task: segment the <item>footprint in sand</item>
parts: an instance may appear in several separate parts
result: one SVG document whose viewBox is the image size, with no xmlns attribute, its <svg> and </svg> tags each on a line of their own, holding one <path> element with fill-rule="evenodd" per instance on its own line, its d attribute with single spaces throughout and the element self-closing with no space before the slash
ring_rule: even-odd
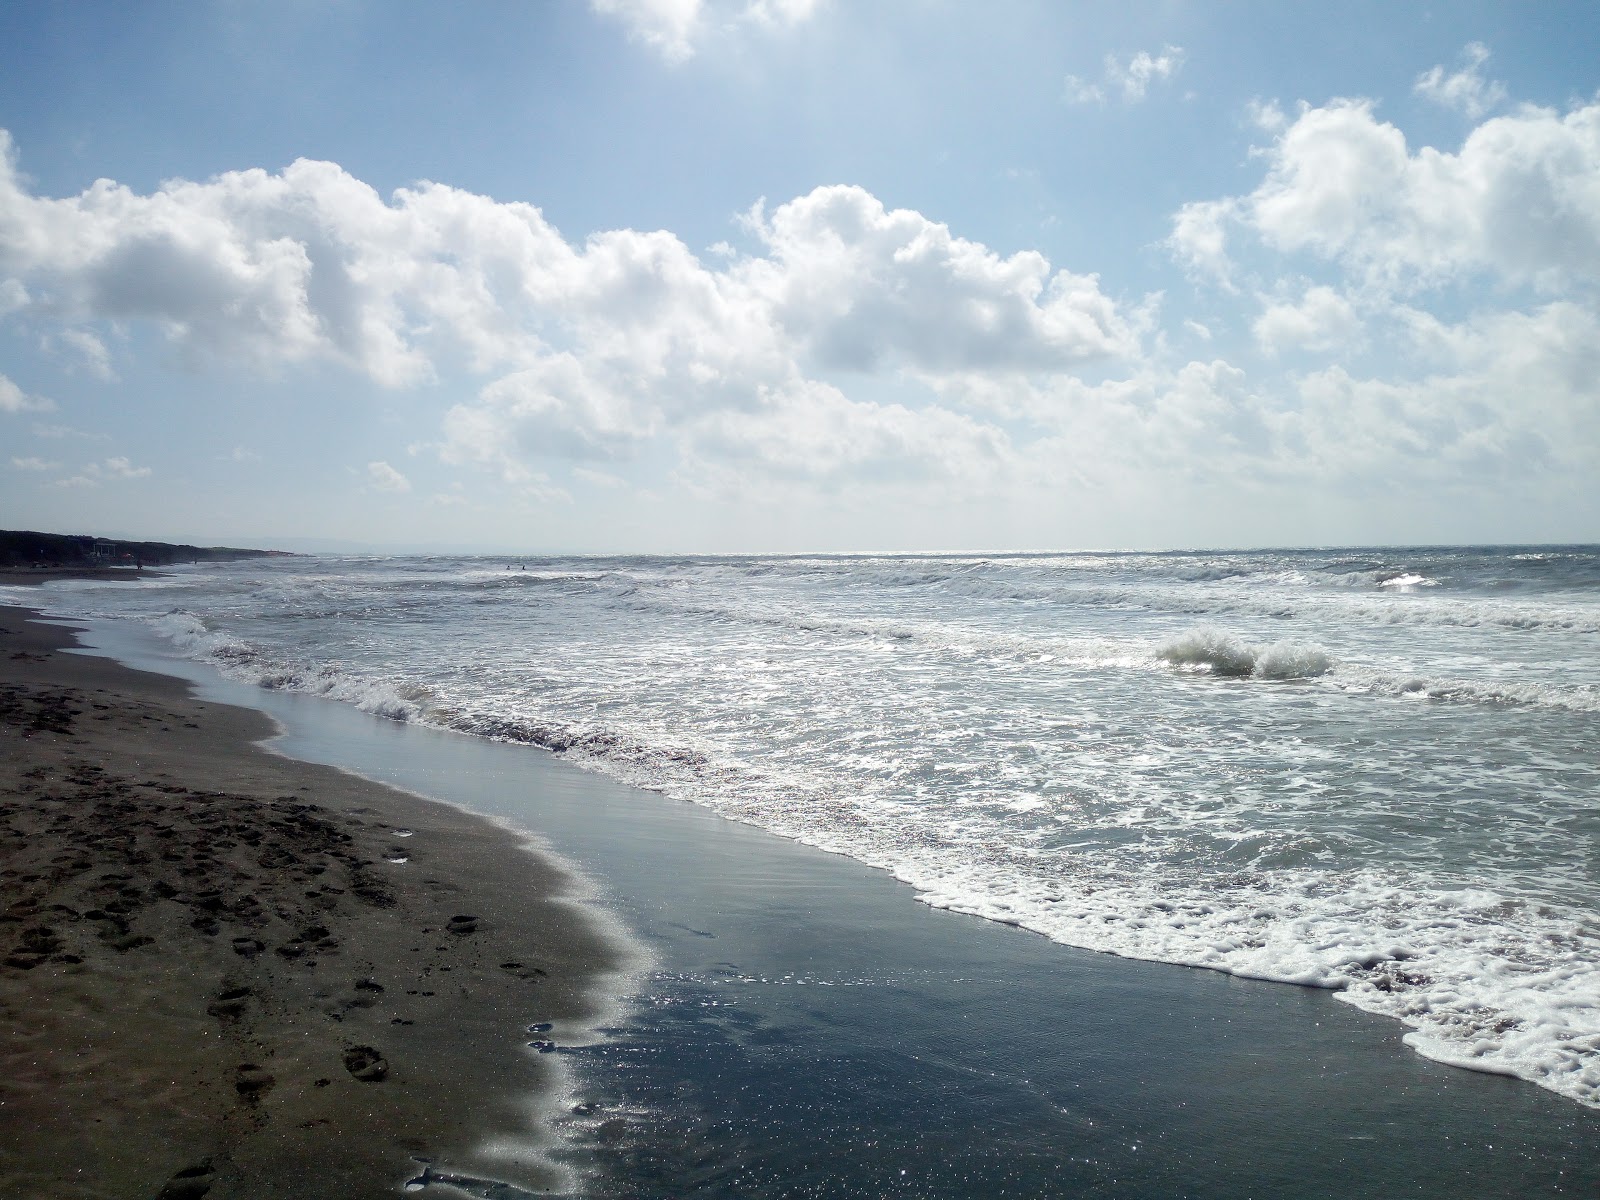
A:
<svg viewBox="0 0 1600 1200">
<path fill-rule="evenodd" d="M 209 1159 L 177 1172 L 163 1187 L 155 1200 L 195 1200 L 206 1195 L 212 1187 L 214 1176 Z"/>
<path fill-rule="evenodd" d="M 237 987 L 221 991 L 207 1008 L 208 1013 L 224 1020 L 235 1019 L 242 1015 L 247 1005 L 248 1000 L 252 993 L 249 987 Z"/>
<path fill-rule="evenodd" d="M 354 1046 L 344 1051 L 343 1062 L 348 1072 L 356 1079 L 365 1082 L 381 1082 L 386 1078 L 388 1071 L 388 1063 L 375 1048 L 368 1046 Z"/>
<path fill-rule="evenodd" d="M 256 1102 L 275 1085 L 275 1077 L 255 1064 L 242 1064 L 236 1069 L 235 1088 L 246 1102 Z"/>
<path fill-rule="evenodd" d="M 448 932 L 459 935 L 466 935 L 474 933 L 477 929 L 478 919 L 471 915 L 457 915 L 451 917 L 446 927 Z"/>
</svg>

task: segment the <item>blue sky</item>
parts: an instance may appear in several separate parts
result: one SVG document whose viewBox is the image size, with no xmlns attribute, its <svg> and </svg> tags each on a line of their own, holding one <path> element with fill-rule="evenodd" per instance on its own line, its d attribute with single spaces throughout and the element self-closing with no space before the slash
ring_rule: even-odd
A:
<svg viewBox="0 0 1600 1200">
<path fill-rule="evenodd" d="M 971 549 L 1600 540 L 1600 12 L 1591 5 L 970 4 L 819 0 L 570 0 L 566 3 L 28 4 L 0 9 L 0 124 L 9 138 L 0 192 L 0 508 L 5 526 L 212 541 L 601 551 Z"/>
</svg>

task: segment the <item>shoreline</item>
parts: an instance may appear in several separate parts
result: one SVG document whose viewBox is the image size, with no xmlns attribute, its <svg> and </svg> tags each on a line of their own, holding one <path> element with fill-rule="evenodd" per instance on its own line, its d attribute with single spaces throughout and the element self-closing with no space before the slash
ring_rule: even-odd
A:
<svg viewBox="0 0 1600 1200">
<path fill-rule="evenodd" d="M 256 744 L 276 731 L 265 713 L 195 699 L 189 684 L 90 655 L 64 654 L 77 639 L 30 608 L 1 607 L 0 632 L 0 1016 L 8 1035 L 0 1046 L 0 1194 L 76 1196 L 389 1196 L 408 1183 L 426 1194 L 430 1174 L 500 1181 L 542 1192 L 563 1186 L 567 1172 L 550 1161 L 536 1115 L 562 1081 L 555 1060 L 528 1047 L 529 1025 L 578 1029 L 597 1012 L 596 986 L 623 963 L 596 919 L 571 901 L 572 879 L 491 820 L 334 769 L 286 758 Z"/>
<path fill-rule="evenodd" d="M 0 585 L 17 586 L 37 585 L 58 580 L 90 580 L 98 582 L 139 582 L 143 580 L 169 577 L 171 573 L 151 568 L 135 567 L 73 566 L 50 565 L 22 567 L 0 567 Z"/>
<path fill-rule="evenodd" d="M 87 654 L 188 682 L 193 694 L 280 725 L 269 752 L 355 774 L 525 830 L 583 872 L 647 958 L 634 1005 L 603 1017 L 605 1038 L 574 1038 L 568 1028 L 528 1035 L 557 1043 L 549 1060 L 569 1066 L 569 1092 L 547 1110 L 565 1161 L 582 1161 L 586 1192 L 634 1196 L 694 1194 L 743 1200 L 809 1192 L 859 1200 L 905 1191 L 957 1200 L 1003 1193 L 1098 1198 L 1325 1194 L 1491 1200 L 1514 1194 L 1590 1195 L 1600 1184 L 1600 1115 L 1523 1081 L 1459 1070 L 1423 1059 L 1400 1043 L 1403 1026 L 1336 1002 L 1325 992 L 1077 950 L 993 921 L 929 907 L 885 872 L 626 784 L 529 747 L 384 719 L 337 700 L 235 681 L 115 622 L 90 621 L 82 639 Z"/>
</svg>

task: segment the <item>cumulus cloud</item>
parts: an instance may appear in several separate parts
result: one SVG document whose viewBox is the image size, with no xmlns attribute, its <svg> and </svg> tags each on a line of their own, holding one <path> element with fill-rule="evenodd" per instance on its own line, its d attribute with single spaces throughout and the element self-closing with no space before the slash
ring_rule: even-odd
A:
<svg viewBox="0 0 1600 1200">
<path fill-rule="evenodd" d="M 1288 119 L 1277 102 L 1273 100 L 1265 101 L 1256 98 L 1247 102 L 1245 113 L 1247 121 L 1252 125 L 1268 133 L 1276 134 L 1282 131 L 1288 124 Z"/>
<path fill-rule="evenodd" d="M 1305 107 L 1265 153 L 1266 177 L 1249 195 L 1186 204 L 1175 217 L 1169 245 L 1180 260 L 1226 279 L 1230 270 L 1228 238 L 1239 231 L 1256 236 L 1270 250 L 1308 254 L 1358 273 L 1373 283 L 1402 290 L 1430 287 L 1482 272 L 1508 284 L 1554 289 L 1579 281 L 1590 284 L 1600 279 L 1600 104 L 1586 104 L 1566 113 L 1531 107 L 1477 125 L 1456 154 L 1425 146 L 1413 152 L 1399 128 L 1378 119 L 1369 100 L 1337 100 L 1320 107 Z"/>
<path fill-rule="evenodd" d="M 376 491 L 395 492 L 409 492 L 412 485 L 406 476 L 385 461 L 372 461 L 367 464 L 366 473 L 369 487 Z"/>
<path fill-rule="evenodd" d="M 935 380 L 968 371 L 1059 372 L 1137 354 L 1142 318 L 1102 292 L 1097 277 L 1057 269 L 1035 251 L 1004 256 L 913 210 L 888 208 L 861 187 L 824 186 L 770 209 L 760 203 L 742 218 L 750 249 L 702 261 L 672 233 L 610 229 L 571 243 L 531 204 L 505 203 L 430 182 L 398 190 L 389 201 L 333 164 L 300 160 L 277 174 L 248 169 L 199 183 L 177 180 L 146 196 L 106 180 L 63 200 L 33 196 L 23 185 L 9 151 L 0 165 L 0 268 L 26 284 L 29 309 L 85 336 L 76 343 L 92 354 L 94 322 L 149 321 L 200 365 L 213 361 L 279 371 L 301 364 L 337 363 L 393 388 L 429 382 L 444 368 L 476 377 L 477 394 L 446 413 L 440 451 L 448 461 L 483 465 L 513 480 L 537 482 L 539 459 L 602 461 L 629 457 L 654 438 L 734 447 L 752 441 L 754 425 L 838 375 Z M 874 429 L 920 420 L 946 430 L 949 417 L 907 404 L 904 415 L 878 413 Z M 903 444 L 886 435 L 866 439 L 893 458 Z M 837 422 L 840 413 L 820 400 L 818 412 Z"/>
<path fill-rule="evenodd" d="M 979 368 L 1063 369 L 1092 359 L 1131 353 L 1136 341 L 1128 320 L 1100 290 L 1097 276 L 1054 272 L 1042 254 L 1024 251 L 1003 259 L 983 245 L 954 236 L 947 227 L 910 210 L 888 210 L 869 193 L 855 187 L 827 187 L 782 206 L 768 218 L 753 213 L 752 225 L 770 251 L 769 258 L 747 264 L 742 275 L 772 309 L 779 323 L 818 364 L 867 371 L 888 365 L 933 372 Z"/>
<path fill-rule="evenodd" d="M 1134 478 L 1221 482 L 1231 491 L 1278 483 L 1295 490 L 1382 486 L 1398 494 L 1416 487 L 1493 483 L 1509 500 L 1517 493 L 1592 494 L 1593 463 L 1600 461 L 1600 315 L 1581 303 L 1561 300 L 1526 311 L 1487 312 L 1452 322 L 1404 305 L 1385 311 L 1400 353 L 1382 372 L 1363 374 L 1342 363 L 1300 374 L 1264 376 L 1223 359 L 1197 360 L 1169 369 L 1153 361 L 1123 377 L 1092 384 L 1069 376 L 1030 382 L 982 375 L 944 381 L 940 391 L 952 406 L 991 411 L 1014 425 L 1023 421 L 1037 431 L 1015 447 L 1006 470 L 1043 488 L 1069 482 L 1100 489 Z M 1339 297 L 1322 297 L 1311 287 L 1299 303 L 1286 303 L 1297 334 L 1306 331 L 1300 320 L 1321 307 L 1343 314 Z"/>
<path fill-rule="evenodd" d="M 731 32 L 747 26 L 780 31 L 808 20 L 820 5 L 820 0 L 590 0 L 593 11 L 620 21 L 632 39 L 649 46 L 670 63 L 681 63 L 693 57 L 707 36 L 720 32 Z"/>
<path fill-rule="evenodd" d="M 1456 151 L 1410 146 L 1399 128 L 1378 118 L 1370 101 L 1344 98 L 1317 107 L 1302 105 L 1292 122 L 1260 122 L 1275 138 L 1259 155 L 1263 178 L 1247 193 L 1187 204 L 1176 216 L 1169 247 L 1185 266 L 1232 289 L 1245 272 L 1271 279 L 1251 331 L 1267 358 L 1293 351 L 1336 353 L 1372 349 L 1374 361 L 1362 371 L 1343 353 L 1334 365 L 1269 381 L 1249 401 L 1265 435 L 1262 465 L 1304 480 L 1408 486 L 1494 479 L 1503 491 L 1591 487 L 1592 463 L 1600 460 L 1600 326 L 1593 290 L 1600 277 L 1600 104 L 1580 104 L 1565 113 L 1527 106 L 1476 125 Z M 1487 54 L 1469 47 L 1467 69 L 1457 76 L 1427 72 L 1418 89 L 1480 113 L 1504 98 L 1500 91 L 1471 81 Z M 1301 271 L 1311 265 L 1332 276 L 1332 282 L 1308 282 Z M 1473 297 L 1466 316 L 1459 315 L 1461 296 Z M 1378 347 L 1367 347 L 1366 328 L 1378 335 Z M 1440 297 L 1448 317 L 1429 310 Z"/>
<path fill-rule="evenodd" d="M 453 463 L 476 462 L 494 467 L 512 482 L 525 477 L 529 458 L 548 457 L 594 460 L 622 457 L 652 432 L 661 419 L 659 408 L 642 404 L 637 408 L 590 374 L 578 358 L 564 353 L 487 385 L 474 403 L 456 405 L 445 415 L 443 456 Z"/>
<path fill-rule="evenodd" d="M 149 477 L 154 473 L 150 467 L 135 467 L 127 456 L 112 456 L 99 462 L 89 463 L 76 476 L 55 480 L 55 487 L 97 487 L 105 483 L 134 480 Z"/>
<path fill-rule="evenodd" d="M 5 375 L 0 374 L 0 413 L 16 414 L 18 413 L 52 411 L 56 405 L 47 398 L 29 395 Z"/>
<path fill-rule="evenodd" d="M 1296 349 L 1323 351 L 1349 347 L 1360 338 L 1361 321 L 1349 300 L 1327 286 L 1312 286 L 1296 301 L 1268 301 L 1251 327 L 1256 341 L 1267 354 L 1274 355 Z"/>
<path fill-rule="evenodd" d="M 1229 226 L 1236 220 L 1237 203 L 1231 199 L 1209 201 L 1196 201 L 1185 204 L 1173 218 L 1173 231 L 1166 244 L 1176 259 L 1195 277 L 1209 277 L 1227 290 L 1232 290 L 1232 266 L 1228 251 Z"/>
<path fill-rule="evenodd" d="M 1424 369 L 1409 377 L 1359 378 L 1337 365 L 1300 379 L 1290 447 L 1319 472 L 1350 477 L 1403 473 L 1408 478 L 1500 480 L 1509 486 L 1524 486 L 1543 477 L 1558 481 L 1591 475 L 1600 447 L 1600 317 L 1572 302 L 1556 302 L 1528 312 L 1492 313 L 1449 324 L 1421 311 L 1402 314 Z"/>
<path fill-rule="evenodd" d="M 1091 383 L 1070 375 L 1033 379 L 977 374 L 944 380 L 938 385 L 941 396 L 952 408 L 987 411 L 1026 435 L 1015 439 L 1015 460 L 1027 464 L 1038 482 L 1047 482 L 1062 470 L 1081 481 L 1107 481 L 1119 476 L 1147 471 L 1237 474 L 1260 470 L 1272 454 L 1279 399 L 1262 391 L 1244 369 L 1219 357 L 1168 366 L 1150 360 L 1124 376 Z"/>
<path fill-rule="evenodd" d="M 1456 110 L 1475 120 L 1504 103 L 1508 94 L 1501 82 L 1485 80 L 1479 70 L 1491 55 L 1483 43 L 1473 42 L 1465 47 L 1462 54 L 1463 65 L 1455 72 L 1447 73 L 1443 66 L 1437 65 L 1419 75 L 1414 85 L 1414 92 L 1442 106 Z"/>
<path fill-rule="evenodd" d="M 1186 55 L 1182 47 L 1167 45 L 1155 54 L 1145 51 L 1137 52 L 1124 61 L 1111 53 L 1104 56 L 1102 76 L 1096 81 L 1069 74 L 1065 80 L 1063 97 L 1073 103 L 1104 103 L 1109 98 L 1119 98 L 1128 104 L 1142 101 L 1153 83 L 1164 83 L 1174 77 L 1183 65 Z"/>
<path fill-rule="evenodd" d="M 828 485 L 866 481 L 909 480 L 980 481 L 993 475 L 1011 458 L 1008 439 L 1000 429 L 939 407 L 913 410 L 902 405 L 854 401 L 827 384 L 813 383 L 766 397 L 766 403 L 752 412 L 718 412 L 699 421 L 692 431 L 693 449 L 726 472 L 754 469 L 763 477 L 818 482 Z"/>
</svg>

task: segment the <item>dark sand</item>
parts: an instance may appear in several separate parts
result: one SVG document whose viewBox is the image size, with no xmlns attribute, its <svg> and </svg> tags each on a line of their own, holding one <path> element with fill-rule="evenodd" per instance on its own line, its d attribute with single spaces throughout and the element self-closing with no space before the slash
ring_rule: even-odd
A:
<svg viewBox="0 0 1600 1200">
<path fill-rule="evenodd" d="M 130 670 L 104 658 L 57 653 L 74 642 L 67 630 L 31 622 L 28 610 L 0 607 L 0 1195 L 11 1197 L 357 1197 L 392 1195 L 430 1169 L 543 1190 L 561 1183 L 539 1152 L 538 1108 L 557 1078 L 550 1059 L 529 1046 L 529 1025 L 582 1021 L 599 975 L 618 968 L 618 956 L 588 913 L 561 899 L 570 881 L 501 828 L 481 818 L 333 770 L 281 758 L 252 745 L 275 731 L 263 713 L 193 700 L 184 681 Z"/>
<path fill-rule="evenodd" d="M 141 580 L 166 577 L 164 572 L 142 568 L 52 565 L 36 567 L 0 567 L 0 584 L 16 585 L 21 584 L 30 585 L 59 580 L 123 581 L 136 582 Z"/>
</svg>

